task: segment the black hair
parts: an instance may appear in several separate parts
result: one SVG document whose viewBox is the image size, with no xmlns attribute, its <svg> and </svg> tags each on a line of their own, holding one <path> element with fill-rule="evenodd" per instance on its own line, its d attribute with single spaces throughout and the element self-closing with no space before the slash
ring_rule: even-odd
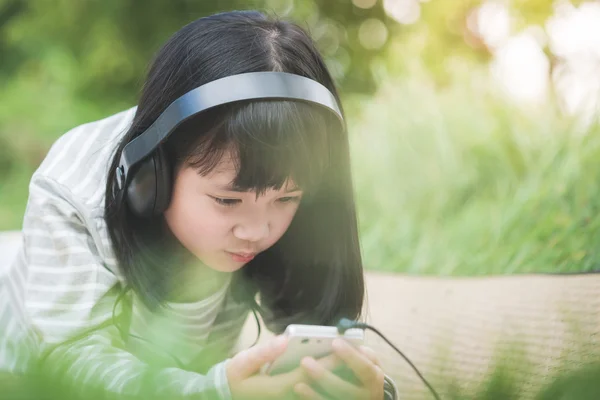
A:
<svg viewBox="0 0 600 400">
<path fill-rule="evenodd" d="M 235 273 L 232 288 L 238 299 L 261 311 L 266 321 L 278 332 L 289 323 L 333 324 L 339 317 L 358 318 L 361 313 L 364 293 L 363 270 L 359 245 L 357 221 L 350 170 L 349 147 L 346 128 L 332 119 L 332 115 L 313 105 L 290 101 L 256 101 L 223 105 L 188 120 L 162 144 L 173 171 L 186 162 L 202 173 L 211 172 L 227 147 L 235 149 L 237 174 L 234 184 L 239 188 L 261 192 L 270 188 L 280 188 L 290 176 L 306 193 L 289 228 L 278 242 Z M 334 83 L 321 56 L 306 31 L 294 23 L 269 17 L 257 11 L 233 11 L 201 18 L 185 26 L 173 35 L 159 51 L 150 67 L 132 123 L 116 150 L 109 169 L 106 191 L 105 218 L 117 261 L 127 283 L 150 309 L 165 304 L 177 259 L 175 255 L 181 249 L 162 217 L 138 218 L 126 206 L 115 201 L 116 170 L 123 147 L 146 129 L 174 100 L 192 89 L 219 78 L 247 72 L 278 71 L 302 75 L 323 84 L 339 99 Z M 260 298 L 260 308 L 255 301 L 257 292 Z"/>
</svg>

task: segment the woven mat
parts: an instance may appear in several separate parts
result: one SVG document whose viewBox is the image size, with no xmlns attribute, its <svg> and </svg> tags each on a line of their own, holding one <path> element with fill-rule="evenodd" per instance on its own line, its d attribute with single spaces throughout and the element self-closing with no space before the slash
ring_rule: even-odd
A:
<svg viewBox="0 0 600 400">
<path fill-rule="evenodd" d="M 519 398 L 530 398 L 554 377 L 557 372 L 575 368 L 587 362 L 600 359 L 600 274 L 564 275 L 530 275 L 484 278 L 421 278 L 368 272 L 367 277 L 367 289 L 366 320 L 382 332 L 407 355 L 444 398 L 457 390 L 468 398 L 473 398 L 487 381 L 496 366 L 503 365 L 518 385 Z M 372 333 L 367 333 L 367 343 L 378 352 L 386 372 L 395 379 L 404 399 L 431 399 L 422 383 L 411 368 L 392 348 Z M 256 333 L 255 321 L 251 318 L 246 323 L 240 345 L 247 347 L 254 341 Z M 262 335 L 261 342 L 272 335 Z"/>
</svg>

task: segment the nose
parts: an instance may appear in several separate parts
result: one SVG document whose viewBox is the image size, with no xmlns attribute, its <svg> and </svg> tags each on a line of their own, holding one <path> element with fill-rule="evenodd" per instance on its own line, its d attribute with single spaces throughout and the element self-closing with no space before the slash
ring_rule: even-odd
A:
<svg viewBox="0 0 600 400">
<path fill-rule="evenodd" d="M 252 242 L 258 242 L 265 239 L 269 236 L 270 230 L 270 224 L 267 218 L 250 218 L 249 220 L 239 224 L 235 225 L 233 229 L 233 233 L 235 237 L 241 240 Z"/>
</svg>

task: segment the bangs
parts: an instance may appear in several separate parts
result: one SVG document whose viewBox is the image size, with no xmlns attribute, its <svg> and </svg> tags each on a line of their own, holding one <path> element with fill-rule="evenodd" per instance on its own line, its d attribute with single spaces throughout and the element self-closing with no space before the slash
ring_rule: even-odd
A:
<svg viewBox="0 0 600 400">
<path fill-rule="evenodd" d="M 291 180 L 300 189 L 309 194 L 319 185 L 324 174 L 329 167 L 332 142 L 334 137 L 342 137 L 341 133 L 343 128 L 336 116 L 331 112 L 309 104 L 291 101 L 263 101 L 250 103 L 229 105 L 219 108 L 209 119 L 213 121 L 220 121 L 198 139 L 186 158 L 187 163 L 196 169 L 202 175 L 207 175 L 217 167 L 229 150 L 237 173 L 231 185 L 238 191 L 256 191 L 259 195 L 270 189 L 280 189 Z M 193 124 L 197 135 L 198 124 Z"/>
</svg>

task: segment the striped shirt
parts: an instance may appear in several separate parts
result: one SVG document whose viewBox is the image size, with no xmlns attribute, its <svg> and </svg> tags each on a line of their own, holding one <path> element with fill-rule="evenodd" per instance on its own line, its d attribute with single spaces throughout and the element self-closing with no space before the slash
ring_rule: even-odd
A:
<svg viewBox="0 0 600 400">
<path fill-rule="evenodd" d="M 23 239 L 21 248 L 14 262 L 0 279 L 0 333 L 0 368 L 21 372 L 31 357 L 17 349 L 27 348 L 38 355 L 38 348 L 45 350 L 72 337 L 83 330 L 100 325 L 98 329 L 52 351 L 46 361 L 46 365 L 68 365 L 59 378 L 72 388 L 96 387 L 111 393 L 139 396 L 151 365 L 160 365 L 159 370 L 153 369 L 154 394 L 163 396 L 230 399 L 230 395 L 225 368 L 227 357 L 232 354 L 248 312 L 247 306 L 234 302 L 229 290 L 229 282 L 207 298 L 197 302 L 183 304 L 171 303 L 159 312 L 150 312 L 134 295 L 131 300 L 130 340 L 126 341 L 113 322 L 113 306 L 125 282 L 116 262 L 104 220 L 104 201 L 108 166 L 120 139 L 130 125 L 135 112 L 133 108 L 103 119 L 77 127 L 59 138 L 31 179 L 27 206 L 23 222 Z M 179 365 L 198 365 L 198 358 L 210 361 L 212 356 L 216 361 L 202 371 Z"/>
</svg>

